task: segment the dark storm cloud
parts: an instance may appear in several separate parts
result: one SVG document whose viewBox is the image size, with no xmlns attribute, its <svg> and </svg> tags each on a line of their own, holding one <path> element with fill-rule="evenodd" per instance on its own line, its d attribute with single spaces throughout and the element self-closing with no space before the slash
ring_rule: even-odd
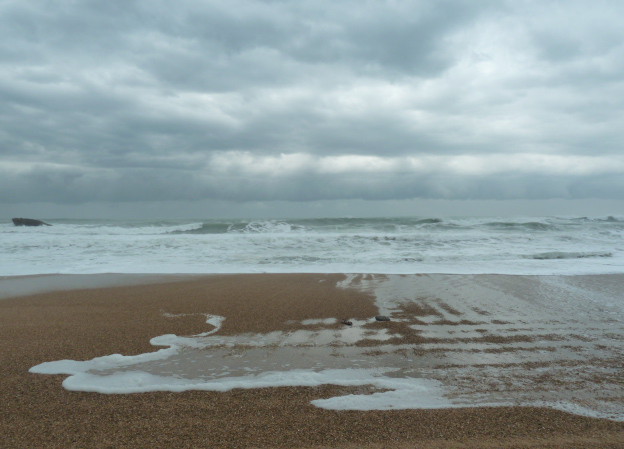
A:
<svg viewBox="0 0 624 449">
<path fill-rule="evenodd" d="M 210 198 L 233 200 L 399 199 L 408 198 L 618 198 L 622 189 L 622 149 L 624 42 L 619 20 L 624 10 L 619 2 L 483 2 L 448 0 L 432 2 L 217 1 L 116 1 L 2 2 L 0 15 L 0 202 L 58 201 L 63 202 L 179 200 Z"/>
</svg>

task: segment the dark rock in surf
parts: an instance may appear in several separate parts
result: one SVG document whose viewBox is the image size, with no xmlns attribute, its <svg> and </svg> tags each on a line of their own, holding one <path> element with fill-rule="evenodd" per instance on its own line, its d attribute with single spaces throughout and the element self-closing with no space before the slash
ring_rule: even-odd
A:
<svg viewBox="0 0 624 449">
<path fill-rule="evenodd" d="M 341 323 L 345 325 L 352 326 L 353 323 L 350 321 L 346 319 L 342 320 Z"/>
<path fill-rule="evenodd" d="M 385 316 L 377 316 L 374 318 L 378 321 L 391 321 L 389 317 Z"/>
<path fill-rule="evenodd" d="M 12 220 L 15 226 L 53 226 L 40 220 L 33 219 L 27 218 L 12 218 Z"/>
</svg>

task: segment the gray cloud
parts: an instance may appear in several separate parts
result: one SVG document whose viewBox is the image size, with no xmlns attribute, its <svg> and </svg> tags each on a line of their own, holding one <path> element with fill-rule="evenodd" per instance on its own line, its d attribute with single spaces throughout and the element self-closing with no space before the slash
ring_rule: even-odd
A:
<svg viewBox="0 0 624 449">
<path fill-rule="evenodd" d="M 443 198 L 454 199 L 621 198 L 624 169 L 620 157 L 624 142 L 623 111 L 624 34 L 618 21 L 624 11 L 620 2 L 487 2 L 452 0 L 437 2 L 296 2 L 262 1 L 202 2 L 189 0 L 175 3 L 132 1 L 31 3 L 5 0 L 0 9 L 0 202 L 182 201 L 208 198 L 238 201 Z M 539 164 L 538 155 L 557 156 Z"/>
</svg>

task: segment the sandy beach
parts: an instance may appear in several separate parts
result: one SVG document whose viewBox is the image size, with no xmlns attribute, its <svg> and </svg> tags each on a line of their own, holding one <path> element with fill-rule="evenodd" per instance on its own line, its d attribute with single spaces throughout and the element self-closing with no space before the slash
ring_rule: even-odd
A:
<svg viewBox="0 0 624 449">
<path fill-rule="evenodd" d="M 442 275 L 391 277 L 297 274 L 163 276 L 158 278 L 116 277 L 81 279 L 79 275 L 65 277 L 3 278 L 0 284 L 6 286 L 0 305 L 0 337 L 2 342 L 0 448 L 453 448 L 624 448 L 624 421 L 591 417 L 543 406 L 469 407 L 476 396 L 486 401 L 557 400 L 569 391 L 575 401 L 587 402 L 587 409 L 613 413 L 624 412 L 621 316 L 614 316 L 607 303 L 590 302 L 575 310 L 569 294 L 601 299 L 622 290 L 622 275 L 543 279 L 524 276 L 446 276 Z M 376 392 L 368 386 L 329 385 L 234 389 L 227 391 L 152 392 L 124 394 L 69 391 L 61 386 L 67 375 L 47 375 L 28 372 L 34 365 L 57 360 L 86 360 L 111 354 L 133 355 L 156 351 L 149 339 L 168 334 L 190 336 L 214 330 L 206 315 L 226 318 L 210 338 L 221 338 L 221 356 L 267 363 L 253 351 L 274 351 L 276 360 L 314 346 L 325 362 L 343 368 L 355 354 L 369 364 L 400 364 L 399 376 L 425 375 L 448 387 L 444 393 L 462 407 L 394 410 L 333 410 L 314 405 L 311 401 Z M 319 339 L 329 333 L 341 341 L 291 343 L 290 336 L 301 335 Z M 278 335 L 283 344 L 262 345 L 262 337 Z M 356 340 L 346 340 L 345 328 L 361 332 Z M 296 368 L 309 362 L 310 354 L 291 361 Z M 373 317 L 387 314 L 392 321 L 378 323 Z M 46 281 L 55 278 L 53 291 L 45 292 Z M 584 399 L 584 391 L 597 398 L 597 403 Z M 546 305 L 538 298 L 562 299 Z"/>
</svg>

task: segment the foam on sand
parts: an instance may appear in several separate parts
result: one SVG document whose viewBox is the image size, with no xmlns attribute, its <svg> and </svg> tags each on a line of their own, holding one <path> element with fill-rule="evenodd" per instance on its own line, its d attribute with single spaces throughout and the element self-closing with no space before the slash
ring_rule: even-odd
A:
<svg viewBox="0 0 624 449">
<path fill-rule="evenodd" d="M 104 376 L 85 372 L 75 373 L 64 381 L 63 386 L 69 391 L 85 391 L 109 394 L 137 393 L 157 391 L 181 392 L 191 390 L 198 390 L 224 392 L 234 389 L 246 389 L 291 386 L 313 387 L 328 384 L 343 386 L 370 386 L 387 391 L 370 394 L 355 394 L 311 401 L 318 407 L 337 410 L 381 410 L 419 408 L 438 408 L 453 407 L 452 403 L 444 397 L 441 385 L 435 380 L 412 378 L 394 378 L 386 376 L 394 370 L 387 368 L 378 369 L 330 369 L 318 371 L 304 370 L 277 371 L 245 376 L 227 377 L 216 380 L 190 379 L 156 375 L 141 371 L 126 371 Z"/>
<path fill-rule="evenodd" d="M 65 388 L 72 391 L 85 391 L 111 394 L 138 393 L 154 391 L 167 391 L 178 392 L 190 390 L 225 391 L 237 388 L 244 389 L 289 386 L 318 386 L 328 384 L 344 386 L 371 386 L 386 391 L 363 395 L 355 395 L 312 401 L 319 407 L 333 409 L 369 410 L 376 409 L 451 407 L 451 403 L 443 397 L 439 382 L 427 379 L 387 377 L 398 368 L 374 368 L 368 363 L 369 368 L 318 369 L 323 365 L 319 360 L 337 357 L 336 353 L 348 351 L 347 346 L 364 339 L 388 340 L 391 336 L 384 330 L 370 331 L 361 327 L 367 322 L 354 320 L 352 326 L 339 329 L 299 330 L 289 333 L 278 332 L 230 337 L 206 337 L 217 332 L 225 318 L 208 314 L 206 322 L 215 326 L 213 330 L 190 337 L 181 337 L 171 334 L 155 337 L 150 341 L 153 345 L 170 347 L 155 352 L 131 356 L 116 354 L 96 358 L 89 361 L 63 360 L 43 363 L 31 368 L 29 372 L 43 374 L 66 374 L 70 376 L 62 383 Z M 273 347 L 273 354 L 264 361 L 265 365 L 289 359 L 292 348 L 318 345 L 333 346 L 332 351 L 315 350 L 315 369 L 294 369 L 274 371 L 265 371 L 260 362 L 262 356 L 252 351 L 266 353 L 267 347 Z M 245 348 L 245 357 L 239 357 L 245 366 L 238 366 L 227 359 L 232 355 L 222 353 L 208 355 L 222 370 L 211 377 L 185 377 L 186 370 L 180 366 L 186 363 L 196 363 L 201 352 L 208 348 Z M 153 374 L 153 369 L 158 365 L 161 371 L 166 364 L 181 368 L 176 375 Z M 336 319 L 312 319 L 302 321 L 302 325 L 335 324 Z M 364 360 L 355 360 L 355 365 Z"/>
<path fill-rule="evenodd" d="M 115 393 L 200 390 L 225 391 L 237 388 L 336 385 L 348 387 L 368 387 L 364 392 L 311 401 L 316 406 L 329 409 L 356 410 L 490 406 L 495 405 L 540 405 L 589 416 L 624 421 L 624 386 L 621 382 L 621 362 L 624 358 L 624 306 L 621 302 L 623 278 L 594 276 L 576 277 L 433 275 L 350 275 L 338 285 L 342 288 L 355 288 L 374 295 L 379 313 L 392 317 L 390 322 L 376 322 L 374 316 L 366 320 L 353 320 L 350 327 L 339 322 L 343 317 L 304 320 L 298 323 L 288 323 L 288 330 L 257 334 L 219 335 L 224 316 L 206 315 L 206 322 L 212 326 L 209 331 L 190 337 L 182 337 L 171 334 L 152 338 L 151 344 L 168 348 L 134 356 L 115 354 L 86 361 L 63 360 L 43 363 L 31 368 L 32 373 L 69 375 L 62 385 L 69 390 Z"/>
</svg>

